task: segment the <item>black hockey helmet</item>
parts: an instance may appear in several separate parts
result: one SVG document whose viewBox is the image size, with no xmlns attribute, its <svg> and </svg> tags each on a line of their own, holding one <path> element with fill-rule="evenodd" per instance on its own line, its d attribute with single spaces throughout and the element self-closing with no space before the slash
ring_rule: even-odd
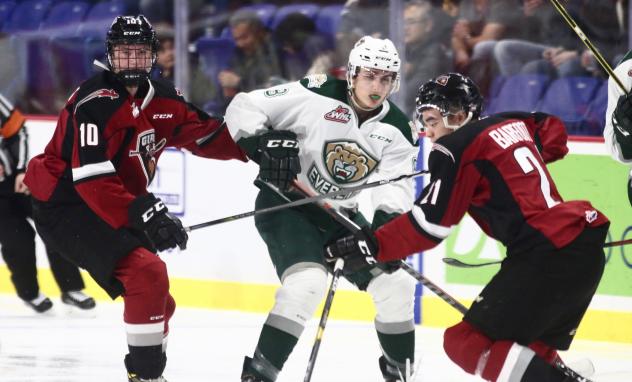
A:
<svg viewBox="0 0 632 382">
<path fill-rule="evenodd" d="M 107 33 L 106 42 L 108 66 L 112 72 L 116 72 L 117 77 L 127 86 L 132 86 L 137 85 L 148 78 L 150 72 L 156 61 L 159 43 L 154 30 L 152 26 L 146 18 L 142 14 L 137 16 L 117 16 L 112 23 L 110 28 Z M 151 61 L 150 65 L 145 67 L 120 70 L 121 64 L 115 61 L 114 54 L 114 47 L 118 45 L 145 45 L 149 46 L 151 54 Z"/>
<path fill-rule="evenodd" d="M 476 84 L 468 77 L 458 73 L 448 73 L 437 77 L 425 83 L 419 88 L 416 99 L 415 120 L 421 122 L 421 113 L 428 108 L 433 108 L 439 111 L 445 119 L 449 114 L 454 114 L 460 111 L 465 111 L 468 115 L 466 122 L 478 119 L 482 110 L 483 99 Z M 459 126 L 451 126 L 446 123 L 446 127 L 452 128 L 456 128 Z"/>
</svg>

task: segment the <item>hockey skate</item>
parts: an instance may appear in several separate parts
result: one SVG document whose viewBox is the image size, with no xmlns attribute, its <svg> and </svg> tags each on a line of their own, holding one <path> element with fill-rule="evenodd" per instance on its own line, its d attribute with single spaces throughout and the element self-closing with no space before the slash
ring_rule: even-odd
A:
<svg viewBox="0 0 632 382">
<path fill-rule="evenodd" d="M 566 377 L 563 382 L 591 382 L 593 381 L 589 379 L 584 377 L 575 371 L 571 369 L 566 365 L 562 362 L 557 362 L 555 365 L 556 368 L 563 373 Z"/>
<path fill-rule="evenodd" d="M 381 356 L 379 359 L 379 366 L 383 376 L 385 382 L 407 382 L 411 380 L 410 376 L 403 376 L 398 368 L 387 361 L 385 357 Z"/>
<path fill-rule="evenodd" d="M 34 310 L 38 313 L 43 313 L 48 311 L 52 308 L 53 304 L 49 298 L 45 296 L 40 293 L 37 297 L 31 300 L 23 300 L 25 304 Z"/>
<path fill-rule="evenodd" d="M 241 378 L 241 382 L 267 382 L 261 377 L 257 376 L 250 366 L 252 362 L 252 358 L 246 356 L 244 359 Z"/>
<path fill-rule="evenodd" d="M 78 308 L 82 310 L 89 310 L 95 308 L 96 304 L 94 299 L 86 294 L 82 291 L 69 291 L 67 292 L 63 292 L 61 296 L 61 301 L 65 304 Z"/>
<path fill-rule="evenodd" d="M 128 373 L 128 381 L 131 382 L 168 382 L 165 378 L 161 376 L 157 378 L 147 379 L 140 378 L 138 377 L 134 374 Z"/>
<path fill-rule="evenodd" d="M 124 363 L 127 370 L 128 382 L 169 382 L 162 376 L 155 378 L 151 378 L 147 379 L 139 377 L 136 373 L 135 371 L 131 371 L 130 362 L 129 354 L 125 356 Z"/>
</svg>

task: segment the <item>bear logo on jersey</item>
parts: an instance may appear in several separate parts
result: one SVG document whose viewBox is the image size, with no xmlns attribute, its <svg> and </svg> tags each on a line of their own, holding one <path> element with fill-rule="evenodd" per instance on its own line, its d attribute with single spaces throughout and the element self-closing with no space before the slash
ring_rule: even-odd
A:
<svg viewBox="0 0 632 382">
<path fill-rule="evenodd" d="M 378 161 L 372 157 L 361 147 L 356 142 L 340 141 L 325 142 L 324 151 L 324 159 L 328 172 L 335 181 L 339 183 L 349 183 L 356 182 L 366 177 L 376 168 Z"/>
<path fill-rule="evenodd" d="M 152 129 L 143 132 L 138 135 L 136 145 L 136 150 L 129 153 L 130 156 L 136 156 L 139 160 L 144 173 L 147 179 L 147 185 L 148 187 L 154 177 L 156 169 L 156 159 L 155 154 L 163 149 L 166 143 L 166 139 L 162 138 L 157 144 L 155 141 L 155 131 Z"/>
<path fill-rule="evenodd" d="M 348 108 L 339 105 L 335 110 L 330 111 L 324 115 L 324 119 L 331 121 L 344 123 L 348 123 L 351 118 L 351 114 Z"/>
</svg>

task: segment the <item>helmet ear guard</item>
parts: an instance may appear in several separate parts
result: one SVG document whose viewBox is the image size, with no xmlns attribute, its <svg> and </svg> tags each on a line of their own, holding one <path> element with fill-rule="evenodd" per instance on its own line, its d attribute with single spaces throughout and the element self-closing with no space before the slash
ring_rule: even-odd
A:
<svg viewBox="0 0 632 382">
<path fill-rule="evenodd" d="M 125 86 L 137 86 L 142 82 L 149 78 L 149 74 L 156 62 L 159 43 L 154 30 L 149 21 L 142 15 L 136 16 L 117 16 L 113 21 L 106 38 L 106 47 L 108 67 Z M 151 51 L 151 62 L 149 66 L 144 68 L 137 68 L 120 70 L 117 66 L 115 61 L 114 54 L 115 47 L 120 45 L 148 45 Z"/>
<path fill-rule="evenodd" d="M 452 129 L 456 129 L 466 124 L 472 120 L 478 119 L 482 111 L 483 98 L 477 86 L 470 78 L 458 73 L 449 73 L 437 77 L 423 84 L 419 89 L 416 99 L 415 117 L 415 122 L 417 126 L 423 128 L 422 114 L 424 110 L 431 108 L 437 110 L 441 113 L 445 127 Z M 467 116 L 463 122 L 458 125 L 451 125 L 448 120 L 449 116 L 456 114 L 461 111 L 465 112 Z"/>
</svg>

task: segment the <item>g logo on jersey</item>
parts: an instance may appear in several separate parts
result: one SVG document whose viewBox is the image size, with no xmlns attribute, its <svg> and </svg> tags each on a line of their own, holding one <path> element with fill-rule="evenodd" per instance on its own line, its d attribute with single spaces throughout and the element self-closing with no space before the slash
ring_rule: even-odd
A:
<svg viewBox="0 0 632 382">
<path fill-rule="evenodd" d="M 152 129 L 140 133 L 137 138 L 136 150 L 129 152 L 129 156 L 137 156 L 141 164 L 141 167 L 147 179 L 147 187 L 151 182 L 155 174 L 157 160 L 156 162 L 155 154 L 163 149 L 166 143 L 166 139 L 164 138 L 157 143 L 155 141 L 155 131 Z"/>
<path fill-rule="evenodd" d="M 378 162 L 372 157 L 361 147 L 356 142 L 340 141 L 325 142 L 324 152 L 323 150 L 325 164 L 330 175 L 337 183 L 350 183 L 358 181 L 368 176 L 376 167 Z"/>
</svg>

